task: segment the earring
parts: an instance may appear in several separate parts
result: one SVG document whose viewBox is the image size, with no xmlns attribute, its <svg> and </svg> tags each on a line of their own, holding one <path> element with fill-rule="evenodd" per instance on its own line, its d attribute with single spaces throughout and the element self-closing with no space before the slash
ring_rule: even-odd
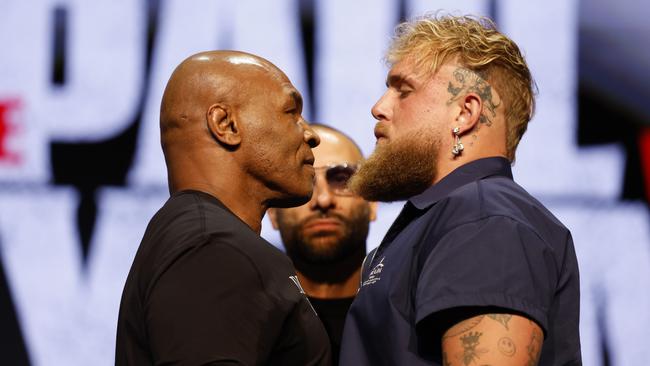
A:
<svg viewBox="0 0 650 366">
<path fill-rule="evenodd" d="M 464 147 L 459 137 L 460 129 L 459 127 L 455 127 L 453 130 L 454 135 L 456 140 L 454 145 L 452 149 L 452 154 L 455 156 L 459 156 L 464 149 Z"/>
</svg>

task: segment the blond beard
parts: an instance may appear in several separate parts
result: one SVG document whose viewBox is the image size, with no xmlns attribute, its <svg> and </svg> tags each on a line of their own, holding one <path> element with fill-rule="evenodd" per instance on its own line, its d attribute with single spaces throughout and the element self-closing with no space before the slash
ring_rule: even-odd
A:
<svg viewBox="0 0 650 366">
<path fill-rule="evenodd" d="M 436 161 L 441 140 L 428 129 L 421 129 L 390 142 L 377 145 L 374 152 L 370 156 L 362 165 L 358 172 L 354 175 L 349 183 L 352 190 L 357 194 L 370 201 L 380 201 L 387 202 L 404 200 L 422 192 L 432 185 L 435 177 L 436 167 Z"/>
</svg>

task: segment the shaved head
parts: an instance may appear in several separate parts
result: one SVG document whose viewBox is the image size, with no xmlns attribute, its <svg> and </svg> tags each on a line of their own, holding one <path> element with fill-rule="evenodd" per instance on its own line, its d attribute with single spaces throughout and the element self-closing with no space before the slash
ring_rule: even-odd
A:
<svg viewBox="0 0 650 366">
<path fill-rule="evenodd" d="M 312 148 L 318 145 L 319 138 L 302 117 L 302 96 L 282 71 L 266 59 L 247 53 L 235 51 L 210 51 L 192 55 L 179 64 L 170 77 L 162 98 L 160 117 L 161 141 L 167 167 L 170 192 L 191 189 L 206 191 L 221 199 L 231 209 L 238 206 L 242 216 L 248 216 L 247 211 L 255 211 L 251 226 L 259 227 L 259 221 L 267 207 L 291 207 L 308 201 L 313 189 L 314 170 Z"/>
<path fill-rule="evenodd" d="M 161 105 L 160 123 L 163 148 L 170 141 L 166 141 L 166 133 L 175 128 L 188 128 L 193 121 L 202 120 L 209 105 L 216 102 L 231 105 L 235 107 L 241 106 L 245 102 L 252 102 L 250 98 L 252 93 L 247 92 L 259 76 L 273 77 L 279 81 L 288 80 L 285 74 L 270 62 L 258 56 L 236 51 L 210 51 L 196 54 L 185 59 L 174 71 L 165 89 Z"/>
<path fill-rule="evenodd" d="M 359 161 L 363 160 L 363 153 L 361 149 L 357 143 L 349 136 L 343 132 L 335 128 L 325 124 L 319 123 L 311 123 L 310 125 L 319 135 L 321 139 L 321 143 L 324 144 L 326 138 L 328 141 L 328 143 L 337 143 L 337 140 L 343 140 L 339 143 L 347 144 L 350 145 L 357 155 L 358 162 Z"/>
</svg>

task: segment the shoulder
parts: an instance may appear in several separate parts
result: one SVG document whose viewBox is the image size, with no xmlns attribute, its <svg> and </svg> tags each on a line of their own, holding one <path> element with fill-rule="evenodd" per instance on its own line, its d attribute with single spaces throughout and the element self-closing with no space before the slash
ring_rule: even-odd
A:
<svg viewBox="0 0 650 366">
<path fill-rule="evenodd" d="M 250 272 L 252 277 L 262 279 L 262 274 L 272 271 L 290 272 L 292 267 L 288 258 L 279 250 L 262 238 L 214 198 L 200 192 L 182 192 L 171 197 L 151 221 L 144 237 L 136 260 L 140 268 L 148 274 L 144 277 L 154 282 L 171 268 L 191 263 L 204 265 L 206 271 L 229 273 L 226 269 L 230 268 L 237 273 Z M 237 263 L 237 268 L 233 267 L 228 263 Z M 213 265 L 220 262 L 219 266 Z"/>
<path fill-rule="evenodd" d="M 422 238 L 423 243 L 418 262 L 421 269 L 428 257 L 434 253 L 438 258 L 444 257 L 441 252 L 455 253 L 465 250 L 476 251 L 486 250 L 485 259 L 492 258 L 495 253 L 511 253 L 506 257 L 513 259 L 534 256 L 540 256 L 550 262 L 556 269 L 563 268 L 566 257 L 575 251 L 569 230 L 549 211 L 541 203 L 513 181 L 507 178 L 495 177 L 472 182 L 457 189 L 430 209 L 426 219 L 427 230 Z"/>
<path fill-rule="evenodd" d="M 218 234 L 211 235 L 207 240 L 205 245 L 211 250 L 223 257 L 238 257 L 240 261 L 245 262 L 254 270 L 264 283 L 264 279 L 269 280 L 273 277 L 269 274 L 282 273 L 284 279 L 284 277 L 294 274 L 293 267 L 287 256 L 278 249 L 268 242 L 255 234 L 250 235 L 240 233 L 239 235 L 224 237 Z"/>
<path fill-rule="evenodd" d="M 420 257 L 420 266 L 432 251 L 442 258 L 441 252 L 455 253 L 462 250 L 469 250 L 475 254 L 485 249 L 484 259 L 488 260 L 500 253 L 508 253 L 508 256 L 498 257 L 496 263 L 508 257 L 512 262 L 526 258 L 545 261 L 549 268 L 553 268 L 555 273 L 564 271 L 567 258 L 572 260 L 575 252 L 570 232 L 544 205 L 511 179 L 504 177 L 493 177 L 469 183 L 455 190 L 441 202 L 435 217 L 431 217 L 429 223 L 434 229 L 429 231 L 422 253 L 425 258 Z"/>
<path fill-rule="evenodd" d="M 523 230 L 528 230 L 534 233 L 544 241 L 566 241 L 570 236 L 569 230 L 539 201 L 511 179 L 503 177 L 493 177 L 466 184 L 453 192 L 443 201 L 445 216 L 450 219 L 446 228 L 450 231 L 460 226 L 478 222 L 488 223 L 497 229 L 501 226 L 516 226 Z"/>
<path fill-rule="evenodd" d="M 163 276 L 172 273 L 176 275 L 181 272 L 194 280 L 198 280 L 223 284 L 231 284 L 235 282 L 242 282 L 259 287 L 264 287 L 264 280 L 257 261 L 247 251 L 232 243 L 218 239 L 208 238 L 205 242 L 179 254 L 169 264 Z"/>
<path fill-rule="evenodd" d="M 226 244 L 248 253 L 260 251 L 267 255 L 278 256 L 283 253 L 263 239 L 216 198 L 202 192 L 194 191 L 184 191 L 173 195 L 153 218 L 148 229 L 148 233 L 166 241 L 170 241 L 177 245 L 186 247 L 200 245 L 207 242 Z"/>
<path fill-rule="evenodd" d="M 247 237 L 243 235 L 224 235 L 220 233 L 214 233 L 191 245 L 179 246 L 176 250 L 159 253 L 158 261 L 145 270 L 149 273 L 144 297 L 149 299 L 153 291 L 172 293 L 177 290 L 165 292 L 166 288 L 174 288 L 192 283 L 202 283 L 209 287 L 211 292 L 226 293 L 232 289 L 247 289 L 248 293 L 259 292 L 264 292 L 275 287 L 280 282 L 289 278 L 294 273 L 290 262 L 283 254 L 259 237 Z"/>
</svg>

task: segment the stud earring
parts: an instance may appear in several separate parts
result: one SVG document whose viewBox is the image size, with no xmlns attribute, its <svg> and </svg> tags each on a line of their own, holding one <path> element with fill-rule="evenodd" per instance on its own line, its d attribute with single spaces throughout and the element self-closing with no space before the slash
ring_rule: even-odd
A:
<svg viewBox="0 0 650 366">
<path fill-rule="evenodd" d="M 464 147 L 459 137 L 460 129 L 459 127 L 455 127 L 453 130 L 454 135 L 456 140 L 454 145 L 452 149 L 452 154 L 455 156 L 459 156 L 464 149 Z"/>
</svg>

